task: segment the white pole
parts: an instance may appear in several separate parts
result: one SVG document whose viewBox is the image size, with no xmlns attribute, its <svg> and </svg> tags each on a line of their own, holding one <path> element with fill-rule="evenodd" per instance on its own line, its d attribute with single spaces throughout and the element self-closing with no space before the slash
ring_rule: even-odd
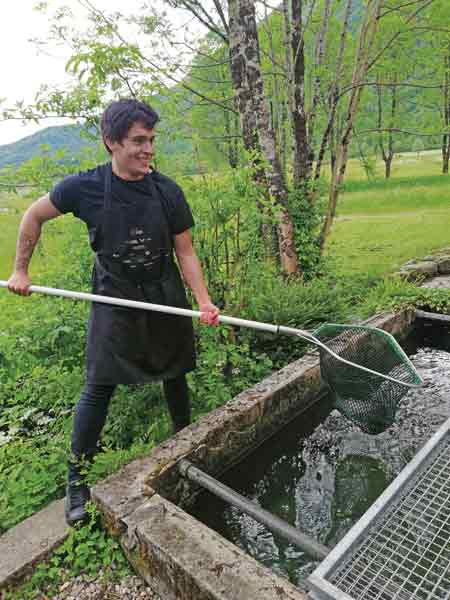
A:
<svg viewBox="0 0 450 600">
<path fill-rule="evenodd" d="M 125 299 L 93 294 L 32 285 L 28 291 L 37 293 L 74 299 L 147 310 L 191 317 L 200 318 L 202 312 L 192 310 Z M 422 383 L 418 384 L 407 383 L 345 359 L 334 352 L 308 331 L 254 321 L 219 315 L 219 322 L 225 324 L 232 325 L 271 332 L 297 336 L 321 348 L 341 362 L 359 369 L 366 372 L 402 385 L 409 388 L 416 388 L 421 387 Z M 8 288 L 7 282 L 0 279 L 0 287 Z"/>
<path fill-rule="evenodd" d="M 190 317 L 200 318 L 202 312 L 193 310 L 163 305 L 106 296 L 47 287 L 32 285 L 28 288 L 30 292 L 62 297 L 73 299 L 127 307 Z M 233 325 L 262 330 L 274 333 L 278 333 L 279 327 L 275 325 L 220 315 L 219 320 L 223 324 Z M 0 287 L 8 288 L 7 281 L 0 280 Z M 296 335 L 301 331 L 296 329 L 292 329 L 292 335 Z M 303 332 L 308 336 L 308 332 Z"/>
</svg>

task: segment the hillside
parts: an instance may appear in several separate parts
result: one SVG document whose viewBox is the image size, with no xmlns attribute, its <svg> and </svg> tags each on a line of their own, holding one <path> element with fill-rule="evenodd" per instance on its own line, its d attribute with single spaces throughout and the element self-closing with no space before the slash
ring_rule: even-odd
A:
<svg viewBox="0 0 450 600">
<path fill-rule="evenodd" d="M 17 166 L 23 162 L 29 160 L 39 153 L 42 145 L 50 146 L 52 154 L 58 150 L 65 149 L 70 157 L 79 154 L 84 147 L 96 145 L 99 142 L 89 139 L 84 132 L 84 128 L 80 125 L 62 125 L 49 127 L 29 136 L 23 138 L 13 143 L 0 146 L 0 170 L 8 165 Z M 158 148 L 165 154 L 172 157 L 191 151 L 191 144 L 189 140 L 183 139 L 172 140 L 167 136 L 161 136 L 158 140 Z"/>
<path fill-rule="evenodd" d="M 69 154 L 78 154 L 84 147 L 95 144 L 83 135 L 81 136 L 82 126 L 78 125 L 64 125 L 62 126 L 52 126 L 12 143 L 0 146 L 0 169 L 9 165 L 14 165 L 16 166 L 38 154 L 42 145 L 49 145 L 52 153 L 58 150 L 63 149 L 67 150 Z"/>
</svg>

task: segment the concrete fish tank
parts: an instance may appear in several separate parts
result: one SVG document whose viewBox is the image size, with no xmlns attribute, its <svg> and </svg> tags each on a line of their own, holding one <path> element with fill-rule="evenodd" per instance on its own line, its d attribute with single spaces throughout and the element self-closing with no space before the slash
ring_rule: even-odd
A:
<svg viewBox="0 0 450 600">
<path fill-rule="evenodd" d="M 423 389 L 409 392 L 400 405 L 395 424 L 381 435 L 373 436 L 363 433 L 333 408 L 320 375 L 319 358 L 316 352 L 308 354 L 246 391 L 156 448 L 149 456 L 135 461 L 94 488 L 94 496 L 109 530 L 118 537 L 130 561 L 151 587 L 165 599 L 303 599 L 308 597 L 308 578 L 319 562 L 284 538 L 203 489 L 182 474 L 179 463 L 186 460 L 321 544 L 331 550 L 377 499 L 423 444 L 450 414 L 450 324 L 445 320 L 414 311 L 407 312 L 377 316 L 366 323 L 392 333 L 402 345 L 426 383 Z"/>
</svg>

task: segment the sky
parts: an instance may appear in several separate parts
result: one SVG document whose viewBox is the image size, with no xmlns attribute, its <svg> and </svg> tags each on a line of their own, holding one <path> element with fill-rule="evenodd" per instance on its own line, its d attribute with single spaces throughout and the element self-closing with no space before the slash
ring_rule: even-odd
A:
<svg viewBox="0 0 450 600">
<path fill-rule="evenodd" d="M 1 58 L 0 98 L 6 100 L 0 107 L 13 105 L 19 100 L 32 101 L 41 84 L 60 84 L 68 81 L 68 77 L 65 73 L 65 65 L 69 56 L 69 51 L 61 47 L 54 47 L 45 54 L 37 50 L 36 46 L 29 39 L 35 37 L 44 39 L 49 27 L 48 17 L 34 10 L 37 0 L 8 0 L 2 7 L 2 17 L 0 21 L 0 54 Z M 33 124 L 24 125 L 19 121 L 0 122 L 0 145 L 8 144 L 45 127 L 70 122 L 66 120 L 47 119 L 39 125 Z M 82 26 L 87 22 L 77 0 L 46 0 L 51 10 L 66 3 L 74 13 L 77 25 Z M 110 11 L 123 9 L 124 0 L 94 0 L 95 6 Z M 142 0 L 126 0 L 127 9 L 142 5 Z"/>
<path fill-rule="evenodd" d="M 28 40 L 33 37 L 44 37 L 48 30 L 48 21 L 45 16 L 33 10 L 36 0 L 9 0 L 2 8 L 2 18 L 0 22 L 0 53 L 1 57 L 0 98 L 6 99 L 2 106 L 12 106 L 19 100 L 31 101 L 42 83 L 57 84 L 67 80 L 65 73 L 65 65 L 68 55 L 60 48 L 52 48 L 52 55 L 45 55 L 37 51 L 35 46 Z M 24 126 L 20 121 L 0 122 L 0 145 L 12 142 L 51 124 L 59 124 L 55 119 L 44 123 L 39 126 L 32 124 Z"/>
</svg>

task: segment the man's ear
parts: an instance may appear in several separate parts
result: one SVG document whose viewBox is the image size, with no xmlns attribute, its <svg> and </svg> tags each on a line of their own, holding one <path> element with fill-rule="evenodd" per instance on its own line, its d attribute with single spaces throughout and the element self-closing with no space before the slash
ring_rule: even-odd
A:
<svg viewBox="0 0 450 600">
<path fill-rule="evenodd" d="M 114 143 L 111 139 L 107 137 L 103 137 L 103 142 L 106 148 L 109 152 L 111 155 L 112 153 L 112 147 Z"/>
</svg>

